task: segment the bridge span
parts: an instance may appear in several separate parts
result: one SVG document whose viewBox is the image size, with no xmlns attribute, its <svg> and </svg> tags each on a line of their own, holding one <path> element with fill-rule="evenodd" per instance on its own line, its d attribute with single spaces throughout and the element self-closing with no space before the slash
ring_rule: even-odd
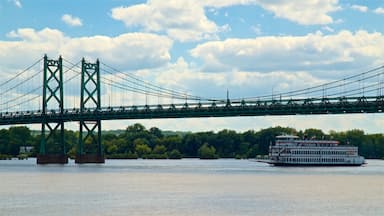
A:
<svg viewBox="0 0 384 216">
<path fill-rule="evenodd" d="M 108 120 L 131 119 L 150 119 L 173 118 L 223 117 L 250 116 L 285 115 L 304 115 L 327 114 L 347 114 L 370 113 L 379 113 L 383 112 L 384 106 L 384 96 L 376 97 L 351 97 L 329 98 L 312 98 L 300 99 L 278 100 L 252 101 L 237 101 L 233 102 L 219 101 L 215 101 L 211 103 L 195 103 L 173 104 L 126 106 L 94 108 L 89 108 L 82 111 L 76 108 L 72 109 L 64 109 L 62 114 L 59 110 L 49 110 L 44 114 L 41 110 L 33 111 L 11 112 L 0 113 L 0 125 L 31 124 L 43 123 L 43 119 L 49 122 L 62 122 Z"/>
<path fill-rule="evenodd" d="M 308 88 L 276 94 L 249 98 L 235 99 L 217 99 L 203 98 L 152 84 L 130 74 L 124 73 L 104 64 L 104 71 L 107 76 L 101 77 L 100 72 L 100 62 L 90 63 L 83 60 L 75 65 L 67 61 L 71 66 L 64 72 L 63 67 L 63 61 L 61 57 L 55 60 L 44 56 L 42 70 L 20 79 L 32 66 L 1 83 L 0 88 L 13 82 L 17 83 L 2 92 L 2 97 L 6 98 L 6 95 L 13 95 L 7 99 L 0 98 L 0 125 L 33 124 L 41 124 L 41 142 L 37 160 L 38 164 L 57 163 L 67 163 L 68 160 L 64 137 L 64 123 L 74 121 L 79 122 L 79 141 L 77 146 L 76 163 L 104 163 L 103 148 L 101 142 L 101 120 L 179 118 L 231 117 L 236 116 L 296 115 L 317 115 L 369 113 L 382 113 L 384 109 L 384 66 L 379 67 L 339 80 Z M 178 100 L 178 102 L 138 105 L 128 105 L 124 104 L 104 106 L 101 102 L 101 82 L 111 87 L 117 88 L 124 92 L 133 92 L 139 94 Z M 74 108 L 65 107 L 64 84 L 79 76 L 80 98 L 79 106 Z M 42 85 L 21 94 L 22 90 L 16 90 L 20 86 L 26 83 L 35 84 L 31 79 L 43 73 Z M 24 109 L 31 100 L 39 100 L 40 107 L 36 109 Z M 63 74 L 73 72 L 74 76 L 64 81 Z M 93 152 L 85 147 L 85 142 L 95 147 Z M 33 65 L 39 64 L 40 60 Z M 10 110 L 11 106 L 16 109 Z M 80 68 L 80 72 L 75 70 Z"/>
</svg>

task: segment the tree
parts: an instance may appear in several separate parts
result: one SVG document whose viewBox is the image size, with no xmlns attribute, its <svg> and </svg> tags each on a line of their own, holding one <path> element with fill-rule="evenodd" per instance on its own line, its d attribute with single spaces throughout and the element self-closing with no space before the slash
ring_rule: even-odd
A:
<svg viewBox="0 0 384 216">
<path fill-rule="evenodd" d="M 146 146 L 148 145 L 142 144 L 138 144 L 140 145 L 136 145 L 135 150 L 138 156 L 142 158 L 147 155 L 151 153 L 151 151 L 150 147 Z"/>
<path fill-rule="evenodd" d="M 105 145 L 106 147 L 106 154 L 114 154 L 118 153 L 118 146 L 115 144 L 111 144 L 109 145 Z"/>
<path fill-rule="evenodd" d="M 166 153 L 167 149 L 165 146 L 161 145 L 156 145 L 152 152 L 154 154 L 162 154 Z"/>
<path fill-rule="evenodd" d="M 150 154 L 151 152 L 151 148 L 147 145 L 147 141 L 144 139 L 139 138 L 135 140 L 134 141 L 135 151 L 139 157 L 143 158 L 145 156 Z"/>
<path fill-rule="evenodd" d="M 153 127 L 149 129 L 149 133 L 157 138 L 162 138 L 163 136 L 162 131 L 160 129 L 156 127 Z"/>
<path fill-rule="evenodd" d="M 312 138 L 316 139 L 320 139 L 325 138 L 325 135 L 322 130 L 311 128 L 310 129 L 306 129 L 304 132 L 304 134 L 308 139 L 312 139 Z"/>
<path fill-rule="evenodd" d="M 145 131 L 145 127 L 142 124 L 136 123 L 135 124 L 127 127 L 126 132 L 127 133 L 140 133 Z"/>
<path fill-rule="evenodd" d="M 202 143 L 200 133 L 194 134 L 191 133 L 184 136 L 183 141 L 184 144 L 182 149 L 181 150 L 182 154 L 183 152 L 185 156 L 192 157 L 197 157 L 198 155 L 198 149 L 201 147 Z"/>
<path fill-rule="evenodd" d="M 0 154 L 9 154 L 10 150 L 9 152 L 9 144 L 10 136 L 9 131 L 5 129 L 1 129 L 0 132 Z"/>
<path fill-rule="evenodd" d="M 14 156 L 19 154 L 20 145 L 21 146 L 32 146 L 33 143 L 31 141 L 31 134 L 30 129 L 24 126 L 20 126 L 22 127 L 13 127 L 9 128 L 9 134 L 10 140 L 9 138 L 8 148 L 9 154 L 14 155 Z"/>
<path fill-rule="evenodd" d="M 182 137 L 178 135 L 171 135 L 169 136 L 164 136 L 166 137 L 156 139 L 156 145 L 162 145 L 166 147 L 166 148 L 171 150 L 173 149 L 177 149 L 175 150 L 181 151 L 183 150 L 183 146 Z"/>
<path fill-rule="evenodd" d="M 291 128 L 277 127 L 273 127 L 275 128 L 271 128 L 263 129 L 257 133 L 259 136 L 259 141 L 258 141 L 260 153 L 264 155 L 268 154 L 269 150 L 269 146 L 275 142 L 275 137 L 282 134 L 293 134 L 291 135 L 297 134 L 297 131 L 295 129 Z"/>
<path fill-rule="evenodd" d="M 216 149 L 219 156 L 229 158 L 234 157 L 241 142 L 241 138 L 240 137 L 235 131 L 231 130 L 225 130 L 219 131 L 217 134 L 215 142 L 210 142 Z"/>
<path fill-rule="evenodd" d="M 216 150 L 213 146 L 209 146 L 208 143 L 204 143 L 198 150 L 198 152 L 200 159 L 216 159 L 219 157 L 216 154 Z"/>
<path fill-rule="evenodd" d="M 180 159 L 182 158 L 182 154 L 176 149 L 172 150 L 169 154 L 169 159 Z"/>
<path fill-rule="evenodd" d="M 249 156 L 247 155 L 250 145 L 250 143 L 246 142 L 241 142 L 238 147 L 238 150 L 236 152 L 236 157 L 239 158 L 246 158 Z"/>
</svg>

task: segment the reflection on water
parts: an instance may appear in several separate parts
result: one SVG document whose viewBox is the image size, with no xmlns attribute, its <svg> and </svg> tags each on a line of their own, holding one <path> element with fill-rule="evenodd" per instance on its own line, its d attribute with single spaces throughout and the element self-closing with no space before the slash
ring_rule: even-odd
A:
<svg viewBox="0 0 384 216">
<path fill-rule="evenodd" d="M 0 161 L 0 215 L 58 215 L 97 215 L 101 216 L 114 215 L 384 215 L 384 161 L 368 160 L 368 165 L 361 167 L 274 167 L 261 163 L 245 160 L 199 160 L 195 159 L 175 160 L 108 160 L 102 165 L 75 165 L 72 160 L 68 165 L 54 165 L 38 166 L 32 158 L 26 161 Z"/>
</svg>

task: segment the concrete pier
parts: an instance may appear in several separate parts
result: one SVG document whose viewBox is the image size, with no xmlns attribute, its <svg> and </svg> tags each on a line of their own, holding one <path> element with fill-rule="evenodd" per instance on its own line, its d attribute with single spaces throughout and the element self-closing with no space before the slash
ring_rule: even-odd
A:
<svg viewBox="0 0 384 216">
<path fill-rule="evenodd" d="M 75 163 L 79 164 L 88 163 L 105 163 L 105 160 L 104 155 L 90 154 L 86 154 L 82 155 L 77 155 L 75 161 Z"/>
<path fill-rule="evenodd" d="M 44 155 L 37 155 L 37 164 L 67 164 L 68 162 L 68 156 L 66 155 L 51 154 L 48 154 Z"/>
</svg>

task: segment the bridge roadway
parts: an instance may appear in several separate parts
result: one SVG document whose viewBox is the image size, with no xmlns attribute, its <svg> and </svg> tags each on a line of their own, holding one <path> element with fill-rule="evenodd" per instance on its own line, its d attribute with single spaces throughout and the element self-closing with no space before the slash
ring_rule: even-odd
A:
<svg viewBox="0 0 384 216">
<path fill-rule="evenodd" d="M 45 120 L 48 122 L 58 122 L 62 121 L 67 122 L 85 120 L 83 121 L 130 119 L 175 118 L 214 117 L 247 116 L 286 115 L 302 115 L 325 114 L 341 114 L 364 113 L 381 113 L 384 109 L 384 96 L 369 96 L 365 97 L 346 97 L 324 98 L 290 99 L 269 100 L 257 101 L 216 101 L 207 103 L 190 103 L 178 104 L 156 105 L 130 106 L 112 107 L 105 107 L 99 110 L 93 109 L 88 109 L 81 112 L 79 108 L 69 109 L 65 109 L 63 114 L 56 110 L 49 110 L 46 115 L 43 115 L 40 110 L 34 111 L 12 112 L 6 112 L 0 113 L 0 125 L 30 124 L 41 123 Z"/>
</svg>

